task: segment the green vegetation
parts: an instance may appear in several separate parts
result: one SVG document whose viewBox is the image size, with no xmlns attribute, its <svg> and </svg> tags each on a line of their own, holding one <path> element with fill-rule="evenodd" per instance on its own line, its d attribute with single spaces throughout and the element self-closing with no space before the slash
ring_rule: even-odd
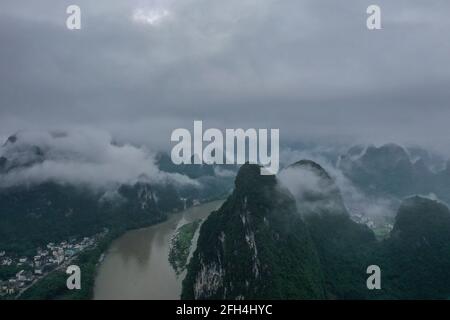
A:
<svg viewBox="0 0 450 320">
<path fill-rule="evenodd" d="M 385 226 L 375 228 L 373 231 L 375 235 L 378 240 L 384 240 L 388 238 L 391 231 L 391 230 L 388 225 L 383 225 Z"/>
<path fill-rule="evenodd" d="M 91 236 L 100 232 L 105 228 L 113 230 L 119 227 L 129 229 L 148 225 L 165 220 L 166 216 L 165 212 L 170 212 L 183 206 L 176 191 L 173 186 L 154 186 L 144 183 L 138 183 L 132 186 L 121 186 L 114 198 L 110 199 L 90 189 L 52 183 L 25 187 L 14 187 L 0 190 L 0 249 L 15 255 L 33 256 L 39 246 L 44 247 L 50 242 L 58 242 L 75 237 Z M 154 198 L 158 198 L 157 203 Z"/>
<path fill-rule="evenodd" d="M 374 232 L 366 226 L 352 221 L 346 211 L 342 212 L 342 203 L 308 212 L 302 212 L 303 219 L 298 213 L 299 208 L 314 208 L 313 202 L 306 206 L 298 206 L 289 194 L 281 192 L 274 177 L 260 176 L 258 166 L 244 165 L 237 176 L 235 190 L 219 210 L 211 214 L 201 227 L 197 248 L 188 266 L 181 297 L 185 299 L 323 299 L 447 299 L 450 291 L 450 211 L 444 204 L 426 198 L 414 197 L 406 199 L 399 209 L 394 226 L 388 238 L 377 242 Z M 382 290 L 368 290 L 366 286 L 367 275 L 366 270 L 369 265 L 379 265 L 382 271 Z M 296 165 L 312 167 L 318 173 L 318 167 L 306 162 Z M 331 203 L 342 200 L 333 191 Z M 312 202 L 324 200 L 317 197 L 309 197 L 306 201 Z"/>
<path fill-rule="evenodd" d="M 293 299 L 297 298 L 318 299 L 325 297 L 323 277 L 318 258 L 305 225 L 301 218 L 295 211 L 295 201 L 278 190 L 274 176 L 261 176 L 259 166 L 243 165 L 236 179 L 236 187 L 233 193 L 218 211 L 212 213 L 202 225 L 196 251 L 188 266 L 188 272 L 183 284 L 182 299 L 198 298 L 203 299 L 250 299 L 254 298 L 269 299 Z M 209 281 L 197 281 L 200 274 Z"/>
<path fill-rule="evenodd" d="M 365 268 L 368 266 L 366 254 L 369 249 L 375 242 L 375 237 L 368 227 L 356 223 L 351 220 L 348 215 L 335 215 L 330 213 L 326 215 L 311 215 L 306 217 L 307 225 L 319 257 L 326 281 L 327 298 L 354 299 L 365 297 L 367 291 Z"/>
<path fill-rule="evenodd" d="M 428 199 L 415 196 L 405 200 L 398 211 L 394 228 L 389 239 L 384 242 L 378 253 L 379 261 L 384 263 L 385 277 L 391 289 L 386 291 L 386 297 L 409 299 L 445 299 L 450 292 L 450 211 L 444 204 Z"/>
<path fill-rule="evenodd" d="M 39 281 L 23 293 L 20 297 L 20 299 L 27 300 L 42 300 L 57 299 L 72 300 L 91 299 L 93 296 L 93 290 L 95 282 L 96 272 L 100 257 L 104 253 L 111 243 L 120 233 L 116 232 L 111 232 L 101 240 L 99 242 L 93 249 L 87 249 L 79 254 L 71 263 L 80 267 L 81 273 L 81 290 L 71 290 L 67 289 L 66 282 L 68 276 L 65 272 L 65 270 L 58 270 L 51 273 Z"/>
<path fill-rule="evenodd" d="M 200 224 L 201 220 L 197 220 L 193 222 L 186 224 L 182 226 L 177 230 L 175 235 L 172 240 L 171 247 L 169 255 L 169 261 L 172 266 L 176 272 L 178 274 L 182 273 L 185 269 L 186 264 L 188 259 L 192 242 L 194 235 Z"/>
<path fill-rule="evenodd" d="M 14 265 L 8 266 L 4 265 L 6 266 L 0 266 L 0 282 L 1 280 L 5 281 L 12 277 L 13 277 L 23 268 L 18 267 Z"/>
</svg>

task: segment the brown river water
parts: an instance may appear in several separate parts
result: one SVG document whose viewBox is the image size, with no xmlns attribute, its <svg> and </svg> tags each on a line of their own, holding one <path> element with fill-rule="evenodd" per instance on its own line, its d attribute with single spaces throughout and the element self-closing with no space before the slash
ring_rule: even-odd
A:
<svg viewBox="0 0 450 320">
<path fill-rule="evenodd" d="M 137 230 L 129 231 L 112 243 L 99 267 L 94 288 L 94 299 L 180 299 L 181 284 L 185 274 L 176 275 L 168 260 L 171 239 L 178 227 L 186 223 L 205 218 L 213 211 L 219 208 L 223 201 L 219 200 L 203 204 L 172 215 L 167 221 L 153 226 Z M 195 236 L 192 250 L 196 245 Z"/>
</svg>

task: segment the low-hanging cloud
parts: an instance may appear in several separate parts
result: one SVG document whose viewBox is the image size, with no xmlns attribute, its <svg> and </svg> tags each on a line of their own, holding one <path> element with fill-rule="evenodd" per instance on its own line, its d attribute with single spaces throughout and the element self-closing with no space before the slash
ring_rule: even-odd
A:
<svg viewBox="0 0 450 320">
<path fill-rule="evenodd" d="M 199 184 L 185 175 L 161 172 L 155 163 L 154 153 L 144 147 L 139 147 L 129 144 L 121 144 L 115 143 L 109 134 L 101 130 L 81 129 L 77 130 L 54 132 L 42 132 L 30 131 L 18 133 L 0 149 L 0 156 L 7 158 L 6 173 L 2 174 L 0 185 L 4 187 L 25 184 L 40 183 L 50 181 L 62 183 L 79 184 L 105 188 L 122 184 L 133 184 L 141 177 L 146 176 L 151 183 L 170 183 L 195 186 Z"/>
<path fill-rule="evenodd" d="M 394 216 L 400 202 L 399 199 L 384 197 L 378 197 L 367 195 L 353 184 L 335 165 L 330 154 L 336 155 L 339 150 L 339 147 L 332 149 L 325 147 L 319 147 L 314 149 L 301 151 L 285 148 L 280 156 L 284 164 L 293 163 L 299 160 L 304 159 L 312 160 L 322 166 L 332 179 L 339 190 L 346 208 L 350 214 L 359 214 L 374 218 L 390 216 Z M 318 175 L 309 170 L 289 167 L 279 173 L 279 178 L 282 184 L 287 187 L 294 196 L 298 202 L 304 202 L 304 193 L 312 193 L 321 194 L 325 197 L 335 191 L 333 185 L 324 185 Z M 332 209 L 333 203 L 325 202 L 325 205 Z"/>
</svg>

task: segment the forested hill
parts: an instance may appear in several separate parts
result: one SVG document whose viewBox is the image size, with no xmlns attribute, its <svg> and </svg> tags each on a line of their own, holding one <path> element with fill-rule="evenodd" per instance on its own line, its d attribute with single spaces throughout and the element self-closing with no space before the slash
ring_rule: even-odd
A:
<svg viewBox="0 0 450 320">
<path fill-rule="evenodd" d="M 191 261 L 186 279 L 184 280 L 182 298 L 189 299 L 250 299 L 254 298 L 277 299 L 290 299 L 294 298 L 315 299 L 325 298 L 324 280 L 318 256 L 302 218 L 297 214 L 293 197 L 279 190 L 274 176 L 261 176 L 259 166 L 243 164 L 236 179 L 234 192 L 217 212 L 212 213 L 202 226 L 197 249 Z"/>
<path fill-rule="evenodd" d="M 188 267 L 188 272 L 183 285 L 182 299 L 246 299 L 259 298 L 288 299 L 420 299 L 444 299 L 450 296 L 450 212 L 444 204 L 419 196 L 406 199 L 399 210 L 394 227 L 389 238 L 380 242 L 376 240 L 372 230 L 351 220 L 339 195 L 339 191 L 332 179 L 319 165 L 308 161 L 301 161 L 289 168 L 297 170 L 306 170 L 315 174 L 324 190 L 311 191 L 303 187 L 301 196 L 286 189 L 275 176 L 259 176 L 259 167 L 255 165 L 243 165 L 237 177 L 233 193 L 219 210 L 210 215 L 201 228 L 197 249 Z M 382 290 L 368 290 L 366 284 L 368 276 L 366 270 L 369 265 L 379 265 L 382 271 Z M 290 171 L 290 177 L 296 176 Z"/>
</svg>

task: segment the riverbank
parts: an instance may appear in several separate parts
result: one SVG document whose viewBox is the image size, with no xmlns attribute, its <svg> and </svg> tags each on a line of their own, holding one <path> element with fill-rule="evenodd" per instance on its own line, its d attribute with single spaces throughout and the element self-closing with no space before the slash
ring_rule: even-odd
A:
<svg viewBox="0 0 450 320">
<path fill-rule="evenodd" d="M 224 200 L 219 200 L 202 204 L 188 209 L 179 213 L 172 214 L 167 221 L 145 228 L 127 232 L 114 241 L 107 250 L 103 261 L 98 269 L 94 290 L 94 299 L 179 299 L 181 291 L 181 285 L 183 278 L 183 274 L 177 274 L 169 262 L 170 245 L 176 231 L 180 226 L 205 218 L 213 211 L 219 208 Z"/>
<path fill-rule="evenodd" d="M 160 221 L 150 225 L 141 226 L 131 229 L 113 229 L 93 247 L 85 250 L 71 260 L 70 263 L 80 267 L 82 283 L 81 290 L 68 290 L 66 286 L 66 281 L 68 276 L 65 272 L 65 268 L 61 267 L 48 274 L 40 279 L 20 295 L 19 299 L 44 300 L 52 299 L 75 300 L 86 300 L 96 298 L 95 291 L 97 277 L 100 269 L 105 262 L 109 260 L 109 254 L 115 252 L 114 244 L 120 243 L 120 239 L 127 238 L 127 234 L 141 234 L 152 230 L 171 226 L 173 233 L 179 227 L 193 219 L 191 222 L 198 218 L 206 216 L 224 202 L 221 200 L 216 200 L 193 207 L 178 213 L 171 213 L 166 220 Z M 137 248 L 138 251 L 146 246 L 146 240 L 138 237 L 136 245 L 131 251 Z M 165 259 L 168 265 L 168 251 Z M 120 296 L 120 290 L 116 290 L 117 295 Z M 173 269 L 169 268 L 170 272 L 175 273 Z M 162 238 L 156 238 L 159 242 Z"/>
<path fill-rule="evenodd" d="M 118 231 L 111 232 L 98 242 L 94 247 L 87 249 L 72 259 L 67 261 L 55 270 L 40 279 L 17 297 L 17 299 L 26 300 L 55 300 L 59 299 L 66 300 L 87 300 L 92 298 L 96 271 L 100 257 L 108 247 L 121 233 Z M 80 290 L 67 290 L 66 281 L 68 276 L 65 272 L 68 265 L 75 265 L 79 266 L 82 273 L 82 285 Z"/>
<path fill-rule="evenodd" d="M 159 220 L 150 225 L 136 225 L 126 228 L 113 228 L 92 247 L 87 249 L 80 253 L 51 272 L 39 279 L 22 292 L 16 298 L 20 300 L 89 300 L 93 298 L 93 292 L 98 266 L 101 261 L 102 256 L 114 241 L 128 231 L 138 228 L 146 227 L 166 221 L 167 220 Z M 65 272 L 68 265 L 75 265 L 79 266 L 81 271 L 82 284 L 80 290 L 67 290 L 66 280 L 68 276 Z"/>
</svg>

